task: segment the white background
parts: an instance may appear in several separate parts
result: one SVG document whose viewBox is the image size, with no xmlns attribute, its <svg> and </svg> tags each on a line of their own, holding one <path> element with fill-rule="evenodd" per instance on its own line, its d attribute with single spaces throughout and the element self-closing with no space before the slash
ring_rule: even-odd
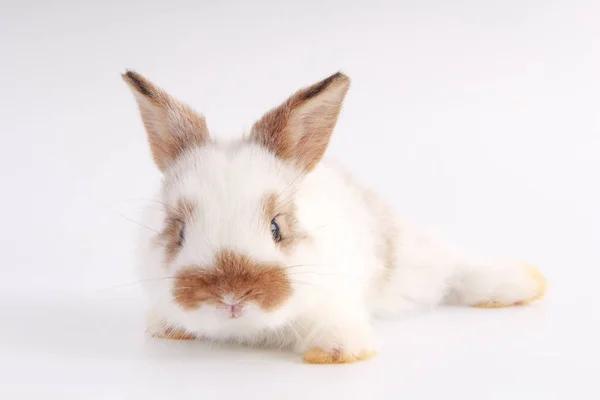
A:
<svg viewBox="0 0 600 400">
<path fill-rule="evenodd" d="M 50 397 L 80 399 L 193 398 L 359 398 L 546 399 L 598 398 L 600 233 L 600 3 L 596 1 L 511 0 L 497 1 L 326 1 L 97 1 L 2 1 L 0 15 L 0 167 L 2 174 L 0 308 L 0 397 L 5 399 Z M 380 355 L 368 363 L 339 367 L 306 366 L 293 354 L 148 340 L 144 336 L 132 252 L 136 225 L 115 213 L 135 220 L 160 178 L 150 159 L 145 136 L 132 95 L 119 75 L 127 68 L 135 69 L 206 115 L 213 135 L 239 135 L 265 111 L 297 89 L 342 69 L 353 82 L 328 155 L 346 164 L 359 180 L 381 192 L 404 219 L 440 231 L 459 245 L 485 253 L 533 262 L 545 272 L 551 284 L 546 302 L 527 308 L 504 310 L 443 309 L 415 319 L 377 323 Z"/>
</svg>

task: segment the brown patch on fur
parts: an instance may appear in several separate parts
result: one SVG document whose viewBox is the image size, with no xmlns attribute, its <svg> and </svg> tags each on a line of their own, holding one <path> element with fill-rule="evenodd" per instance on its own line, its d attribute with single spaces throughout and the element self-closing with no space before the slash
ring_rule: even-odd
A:
<svg viewBox="0 0 600 400">
<path fill-rule="evenodd" d="M 209 133 L 204 117 L 198 114 L 188 106 L 179 102 L 138 73 L 129 71 L 122 75 L 134 93 L 147 134 L 153 158 L 159 169 L 163 171 L 184 151 L 192 147 L 202 145 L 210 140 Z"/>
<path fill-rule="evenodd" d="M 367 360 L 376 355 L 376 352 L 372 350 L 367 351 L 363 351 L 358 354 L 351 354 L 341 350 L 337 349 L 330 351 L 326 351 L 320 348 L 314 348 L 307 351 L 303 354 L 303 360 L 308 363 L 313 364 L 348 364 L 357 362 Z"/>
<path fill-rule="evenodd" d="M 167 326 L 162 332 L 158 333 L 152 333 L 152 337 L 160 339 L 177 340 L 195 340 L 197 339 L 195 335 L 186 331 L 182 329 Z"/>
<path fill-rule="evenodd" d="M 157 98 L 156 94 L 152 89 L 153 85 L 148 82 L 144 77 L 132 71 L 128 71 L 124 74 L 124 78 L 126 78 L 130 84 L 136 88 L 142 95 L 147 96 L 151 100 L 156 102 Z"/>
<path fill-rule="evenodd" d="M 294 162 L 301 168 L 307 171 L 312 170 L 321 159 L 326 151 L 332 133 L 342 107 L 343 100 L 351 83 L 348 77 L 339 72 L 313 85 L 296 92 L 281 105 L 269 111 L 258 121 L 254 125 L 251 132 L 251 139 L 263 145 L 281 159 Z"/>
<path fill-rule="evenodd" d="M 192 202 L 185 200 L 180 200 L 176 207 L 166 207 L 165 227 L 159 236 L 159 239 L 165 247 L 166 259 L 169 262 L 173 261 L 177 255 L 181 247 L 180 238 L 180 230 L 185 227 L 186 222 L 190 220 L 195 211 L 195 207 Z"/>
<path fill-rule="evenodd" d="M 224 295 L 233 295 L 242 304 L 249 302 L 255 302 L 265 311 L 273 310 L 280 306 L 292 293 L 291 285 L 285 274 L 284 269 L 279 266 L 259 263 L 243 255 L 230 251 L 222 251 L 217 254 L 214 267 L 191 267 L 183 270 L 176 275 L 173 291 L 174 300 L 180 307 L 186 310 L 192 310 L 197 308 L 203 303 L 219 305 Z"/>
<path fill-rule="evenodd" d="M 325 79 L 309 87 L 299 91 L 297 94 L 301 96 L 300 100 L 306 101 L 316 96 L 321 93 L 331 84 L 335 81 L 339 79 L 344 80 L 348 80 L 348 78 L 340 72 L 338 72 Z"/>
<path fill-rule="evenodd" d="M 263 203 L 263 220 L 266 227 L 270 232 L 270 224 L 274 218 L 280 227 L 281 239 L 277 244 L 284 252 L 289 253 L 299 241 L 307 238 L 306 234 L 300 232 L 298 221 L 296 217 L 296 208 L 293 202 L 289 199 L 285 198 L 281 201 L 275 193 L 265 196 Z"/>
</svg>

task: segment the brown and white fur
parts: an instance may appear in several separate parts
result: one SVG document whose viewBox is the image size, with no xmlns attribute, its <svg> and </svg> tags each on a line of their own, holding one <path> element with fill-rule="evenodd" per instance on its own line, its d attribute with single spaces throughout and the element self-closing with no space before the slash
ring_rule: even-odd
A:
<svg viewBox="0 0 600 400">
<path fill-rule="evenodd" d="M 389 316 L 450 302 L 471 306 L 495 307 L 525 304 L 544 296 L 545 280 L 537 270 L 525 264 L 476 260 L 401 222 L 381 199 L 358 184 L 339 167 L 323 159 L 351 80 L 340 72 L 297 92 L 257 121 L 248 135 L 230 143 L 211 139 L 204 118 L 133 71 L 122 75 L 135 95 L 148 136 L 153 159 L 165 178 L 154 203 L 146 209 L 143 222 L 160 233 L 143 230 L 140 240 L 139 270 L 149 302 L 148 331 L 154 336 L 175 339 L 200 339 L 234 341 L 255 345 L 292 347 L 309 363 L 346 363 L 369 358 L 374 352 L 371 336 L 371 317 Z"/>
</svg>

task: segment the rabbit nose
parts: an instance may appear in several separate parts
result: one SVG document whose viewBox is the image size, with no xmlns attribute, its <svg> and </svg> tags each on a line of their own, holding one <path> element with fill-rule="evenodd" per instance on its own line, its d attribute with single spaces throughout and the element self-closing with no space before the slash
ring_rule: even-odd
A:
<svg viewBox="0 0 600 400">
<path fill-rule="evenodd" d="M 241 317 L 245 312 L 245 310 L 242 305 L 238 304 L 223 304 L 222 308 L 228 314 L 229 318 L 234 319 Z"/>
<path fill-rule="evenodd" d="M 238 304 L 235 304 L 230 306 L 230 317 L 232 318 L 236 318 L 241 317 L 244 313 L 244 311 L 243 306 L 242 306 Z"/>
<path fill-rule="evenodd" d="M 228 313 L 230 318 L 238 318 L 242 316 L 245 312 L 244 306 L 240 304 L 237 299 L 234 299 L 233 296 L 228 295 L 223 298 L 220 302 L 225 309 Z"/>
</svg>

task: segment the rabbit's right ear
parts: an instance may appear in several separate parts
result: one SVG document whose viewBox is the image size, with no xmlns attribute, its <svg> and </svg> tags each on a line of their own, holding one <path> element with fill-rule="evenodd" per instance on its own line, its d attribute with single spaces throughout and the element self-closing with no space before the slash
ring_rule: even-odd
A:
<svg viewBox="0 0 600 400">
<path fill-rule="evenodd" d="M 159 169 L 163 171 L 185 150 L 191 147 L 202 145 L 210 140 L 209 132 L 204 117 L 198 114 L 188 106 L 179 102 L 138 73 L 129 71 L 121 76 L 132 90 L 136 99 L 147 134 L 153 158 Z"/>
<path fill-rule="evenodd" d="M 350 79 L 345 75 L 338 72 L 321 81 L 297 91 L 282 104 L 266 113 L 262 118 L 253 125 L 250 138 L 264 146 L 281 159 L 292 162 L 305 171 L 309 171 L 315 167 L 323 157 L 328 145 L 345 97 L 350 85 Z"/>
</svg>

